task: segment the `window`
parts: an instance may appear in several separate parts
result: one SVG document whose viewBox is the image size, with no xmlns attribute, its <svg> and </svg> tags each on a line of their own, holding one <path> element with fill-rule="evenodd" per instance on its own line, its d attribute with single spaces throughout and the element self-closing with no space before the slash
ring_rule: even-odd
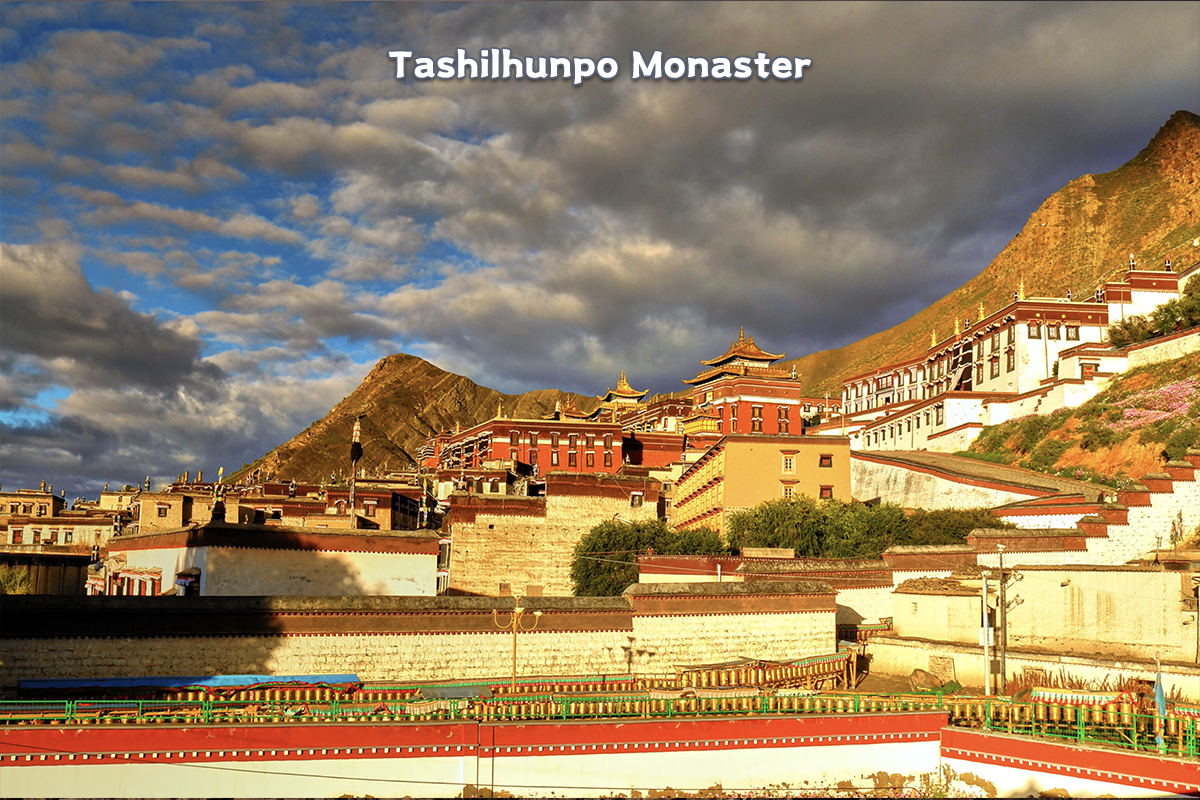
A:
<svg viewBox="0 0 1200 800">
<path fill-rule="evenodd" d="M 910 418 L 906 420 L 906 432 L 911 432 L 912 430 L 912 418 Z"/>
<path fill-rule="evenodd" d="M 585 461 L 586 467 L 590 468 L 594 468 L 595 464 L 595 453 L 591 451 L 585 452 Z"/>
<path fill-rule="evenodd" d="M 509 457 L 510 461 L 514 461 L 514 462 L 519 460 L 519 450 L 515 449 L 510 449 L 509 453 Z"/>
<path fill-rule="evenodd" d="M 832 468 L 833 462 L 833 458 L 832 454 L 821 454 L 819 457 L 819 468 Z"/>
<path fill-rule="evenodd" d="M 16 527 L 10 530 L 10 538 L 11 544 L 22 544 L 24 536 L 24 528 Z"/>
<path fill-rule="evenodd" d="M 1028 337 L 1031 339 L 1041 339 L 1041 331 L 1040 324 L 1036 322 L 1030 322 L 1028 325 Z"/>
<path fill-rule="evenodd" d="M 833 499 L 834 495 L 832 486 L 821 486 L 819 490 L 819 499 Z"/>
<path fill-rule="evenodd" d="M 782 459 L 782 473 L 794 473 L 795 460 L 793 455 L 784 455 Z"/>
<path fill-rule="evenodd" d="M 613 444 L 613 438 L 612 434 L 606 434 L 604 437 L 604 447 L 606 450 L 612 448 Z"/>
<path fill-rule="evenodd" d="M 976 368 L 976 383 L 982 383 L 983 379 L 983 364 L 978 364 Z"/>
<path fill-rule="evenodd" d="M 915 426 L 916 430 L 920 430 L 921 424 L 921 416 L 917 415 L 915 419 Z"/>
<path fill-rule="evenodd" d="M 377 504 L 372 502 L 368 502 L 364 504 L 364 512 L 365 516 L 370 517 L 376 516 L 376 512 Z M 275 511 L 273 508 L 273 519 Z"/>
<path fill-rule="evenodd" d="M 1047 325 L 1047 339 L 1058 340 L 1060 337 L 1060 329 L 1058 325 Z"/>
<path fill-rule="evenodd" d="M 570 434 L 568 437 L 568 444 L 570 449 L 577 449 L 578 435 L 576 434 Z"/>
<path fill-rule="evenodd" d="M 935 410 L 935 424 L 940 425 L 944 423 L 944 409 L 942 406 L 938 406 Z"/>
<path fill-rule="evenodd" d="M 735 404 L 730 407 L 730 433 L 737 433 L 737 421 L 738 406 Z"/>
<path fill-rule="evenodd" d="M 1015 350 L 1009 350 L 1007 354 L 1006 372 L 1011 372 L 1015 370 Z"/>
<path fill-rule="evenodd" d="M 559 447 L 559 433 L 551 433 L 551 447 Z"/>
<path fill-rule="evenodd" d="M 792 484 L 782 484 L 782 497 L 789 500 L 793 498 L 793 493 L 794 489 Z"/>
<path fill-rule="evenodd" d="M 1065 331 L 1067 340 L 1079 340 L 1079 326 L 1066 326 Z"/>
<path fill-rule="evenodd" d="M 157 506 L 156 509 L 157 513 L 157 517 L 162 518 L 166 518 L 168 515 L 168 506 Z"/>
<path fill-rule="evenodd" d="M 531 467 L 536 466 L 538 462 L 538 451 L 532 448 L 529 452 L 529 463 Z"/>
<path fill-rule="evenodd" d="M 568 456 L 568 466 L 573 468 L 577 467 L 577 451 L 569 451 Z"/>
<path fill-rule="evenodd" d="M 786 406 L 780 406 L 778 409 L 778 427 L 779 433 L 784 434 L 788 433 L 789 429 L 789 408 Z"/>
<path fill-rule="evenodd" d="M 612 468 L 613 457 L 613 453 L 610 451 L 606 451 L 604 454 L 604 467 L 608 468 Z"/>
<path fill-rule="evenodd" d="M 63 534 L 63 544 L 73 544 L 73 529 L 64 529 Z"/>
<path fill-rule="evenodd" d="M 19 513 L 19 504 L 9 504 L 9 514 L 15 514 Z"/>
<path fill-rule="evenodd" d="M 752 413 L 751 420 L 752 432 L 758 433 L 762 431 L 762 406 L 752 406 Z"/>
<path fill-rule="evenodd" d="M 530 448 L 535 448 L 539 446 L 538 437 L 536 433 L 530 432 L 529 437 L 529 444 Z"/>
<path fill-rule="evenodd" d="M 586 448 L 594 448 L 595 444 L 595 436 L 591 434 L 586 435 Z"/>
<path fill-rule="evenodd" d="M 631 493 L 630 498 L 630 507 L 635 508 L 642 506 L 644 497 L 642 492 L 636 491 Z"/>
<path fill-rule="evenodd" d="M 991 359 L 990 368 L 990 377 L 995 378 L 999 377 L 1000 373 L 1000 365 L 998 357 Z"/>
<path fill-rule="evenodd" d="M 557 466 L 559 463 L 559 450 L 552 450 L 550 454 L 551 460 L 551 466 Z"/>
<path fill-rule="evenodd" d="M 1006 342 L 1007 345 L 1011 345 L 1015 344 L 1015 326 L 1011 326 L 1006 329 L 1007 333 Z"/>
<path fill-rule="evenodd" d="M 993 353 L 1000 349 L 1000 335 L 998 331 L 992 335 L 990 342 L 990 348 L 989 352 Z"/>
<path fill-rule="evenodd" d="M 913 615 L 917 614 L 918 607 L 916 601 L 911 603 L 910 613 Z"/>
</svg>

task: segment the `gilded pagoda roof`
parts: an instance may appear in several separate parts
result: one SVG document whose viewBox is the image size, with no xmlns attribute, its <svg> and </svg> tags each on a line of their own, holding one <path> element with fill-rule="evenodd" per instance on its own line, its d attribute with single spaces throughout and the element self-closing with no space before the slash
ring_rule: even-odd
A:
<svg viewBox="0 0 1200 800">
<path fill-rule="evenodd" d="M 686 384 L 693 385 L 710 382 L 723 376 L 754 377 L 772 379 L 784 379 L 792 377 L 791 373 L 785 370 L 768 366 L 756 367 L 748 366 L 744 365 L 728 365 L 716 367 L 700 373 L 693 379 L 681 379 Z"/>
<path fill-rule="evenodd" d="M 718 366 L 733 359 L 738 358 L 754 361 L 772 362 L 784 357 L 783 354 L 770 354 L 762 350 L 755 344 L 753 336 L 745 337 L 744 328 L 739 328 L 739 338 L 731 343 L 729 349 L 722 355 L 714 359 L 700 362 L 709 366 Z"/>
<path fill-rule="evenodd" d="M 645 396 L 649 390 L 634 390 L 628 382 L 624 370 L 620 374 L 616 389 L 607 389 L 603 399 L 605 402 L 617 398 L 639 400 Z"/>
</svg>

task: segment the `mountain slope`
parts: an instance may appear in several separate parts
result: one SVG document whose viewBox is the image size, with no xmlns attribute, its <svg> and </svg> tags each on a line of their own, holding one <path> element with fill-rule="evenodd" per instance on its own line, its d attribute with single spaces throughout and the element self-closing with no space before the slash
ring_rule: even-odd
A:
<svg viewBox="0 0 1200 800">
<path fill-rule="evenodd" d="M 899 325 L 838 349 L 818 352 L 784 363 L 796 366 L 809 394 L 840 393 L 842 379 L 888 363 L 921 355 L 928 344 L 932 330 L 941 340 L 952 333 L 954 319 L 977 318 L 980 302 L 988 314 L 1008 303 L 1023 279 L 1026 296 L 1064 296 L 1069 288 L 1077 298 L 1088 297 L 1101 282 L 1123 275 L 1131 252 L 1144 268 L 1159 267 L 1168 253 L 1177 269 L 1200 260 L 1200 248 L 1192 245 L 1200 233 L 1200 116 L 1187 111 L 1176 111 L 1137 157 L 1109 173 L 1079 177 L 1048 198 L 991 264 L 970 281 Z"/>
<path fill-rule="evenodd" d="M 358 388 L 310 427 L 241 470 L 238 475 L 261 468 L 263 475 L 314 483 L 336 474 L 346 478 L 349 471 L 349 443 L 355 419 L 363 414 L 362 427 L 363 456 L 359 465 L 370 473 L 413 467 L 415 455 L 429 434 L 452 428 L 457 423 L 467 427 L 492 418 L 501 406 L 506 417 L 538 417 L 553 410 L 556 402 L 570 399 L 587 412 L 599 405 L 599 399 L 553 390 L 538 390 L 518 395 L 506 395 L 439 368 L 413 355 L 395 354 L 380 360 Z"/>
</svg>

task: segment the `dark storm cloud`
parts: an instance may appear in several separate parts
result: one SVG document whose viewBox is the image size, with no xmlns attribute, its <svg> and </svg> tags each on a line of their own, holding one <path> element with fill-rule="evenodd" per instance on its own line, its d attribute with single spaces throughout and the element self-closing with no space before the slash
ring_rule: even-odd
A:
<svg viewBox="0 0 1200 800">
<path fill-rule="evenodd" d="M 200 341 L 149 315 L 132 311 L 127 300 L 107 290 L 96 291 L 89 285 L 78 263 L 78 249 L 70 245 L 3 245 L 0 254 L 3 271 L 3 290 L 0 294 L 0 315 L 4 320 L 4 350 L 38 359 L 46 372 L 53 374 L 56 380 L 71 386 L 136 387 L 153 390 L 171 390 L 184 383 L 220 379 L 221 371 L 200 361 Z"/>
</svg>

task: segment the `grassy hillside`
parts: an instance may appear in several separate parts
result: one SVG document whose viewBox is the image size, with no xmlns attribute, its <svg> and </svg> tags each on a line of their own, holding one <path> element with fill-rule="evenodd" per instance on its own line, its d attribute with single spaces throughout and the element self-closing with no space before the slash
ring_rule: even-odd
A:
<svg viewBox="0 0 1200 800">
<path fill-rule="evenodd" d="M 1193 354 L 1171 362 L 1136 368 L 1115 377 L 1106 390 L 1084 405 L 1045 416 L 1029 416 L 983 430 L 964 455 L 1121 488 L 1138 481 L 1145 473 L 1160 472 L 1166 461 L 1181 459 L 1188 449 L 1200 446 L 1200 354 Z"/>
</svg>

